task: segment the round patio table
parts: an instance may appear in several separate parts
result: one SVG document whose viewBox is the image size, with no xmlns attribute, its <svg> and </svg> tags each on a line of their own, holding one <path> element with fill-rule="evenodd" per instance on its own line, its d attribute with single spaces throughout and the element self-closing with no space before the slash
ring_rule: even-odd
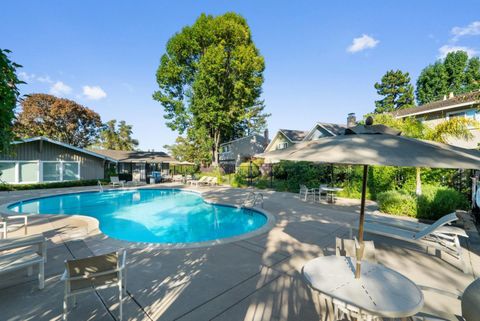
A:
<svg viewBox="0 0 480 321">
<path fill-rule="evenodd" d="M 333 187 L 322 187 L 319 189 L 324 191 L 327 192 L 327 201 L 330 203 L 335 203 L 335 194 L 340 191 L 343 191 L 343 188 Z"/>
<path fill-rule="evenodd" d="M 366 312 L 376 316 L 391 318 L 404 318 L 415 315 L 423 307 L 424 301 L 423 294 L 419 287 L 408 278 L 397 272 L 381 265 L 362 261 L 361 275 L 360 279 L 355 279 L 355 257 L 326 256 L 311 260 L 303 267 L 302 272 L 307 282 L 314 289 L 326 295 L 348 304 L 355 306 Z"/>
</svg>

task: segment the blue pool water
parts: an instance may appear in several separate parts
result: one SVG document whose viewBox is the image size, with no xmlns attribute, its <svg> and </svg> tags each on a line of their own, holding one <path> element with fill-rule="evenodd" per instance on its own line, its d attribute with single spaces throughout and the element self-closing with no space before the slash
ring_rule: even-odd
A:
<svg viewBox="0 0 480 321">
<path fill-rule="evenodd" d="M 206 241 L 226 238 L 243 234 L 258 229 L 267 222 L 266 216 L 256 211 L 221 205 L 209 204 L 205 202 L 201 196 L 195 193 L 170 189 L 140 189 L 138 190 L 119 190 L 100 192 L 89 192 L 61 195 L 41 198 L 20 202 L 9 206 L 10 210 L 21 213 L 52 214 L 64 214 L 68 215 L 79 214 L 94 217 L 99 221 L 101 231 L 108 236 L 123 240 L 136 242 L 173 243 L 185 243 Z"/>
</svg>

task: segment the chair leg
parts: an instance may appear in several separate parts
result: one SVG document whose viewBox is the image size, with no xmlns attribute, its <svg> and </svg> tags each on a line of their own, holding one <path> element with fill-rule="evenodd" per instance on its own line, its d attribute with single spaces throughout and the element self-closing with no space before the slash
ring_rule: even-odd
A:
<svg viewBox="0 0 480 321">
<path fill-rule="evenodd" d="M 39 276 L 38 274 L 39 282 L 39 289 L 43 289 L 44 288 L 45 278 L 44 262 L 40 262 L 42 263 L 39 263 Z"/>
<path fill-rule="evenodd" d="M 63 317 L 63 321 L 67 321 L 68 307 L 68 297 L 66 296 L 64 296 L 63 307 L 63 314 L 62 319 Z"/>
<path fill-rule="evenodd" d="M 123 289 L 122 282 L 120 282 L 119 287 L 119 321 L 122 321 L 123 317 Z"/>
</svg>

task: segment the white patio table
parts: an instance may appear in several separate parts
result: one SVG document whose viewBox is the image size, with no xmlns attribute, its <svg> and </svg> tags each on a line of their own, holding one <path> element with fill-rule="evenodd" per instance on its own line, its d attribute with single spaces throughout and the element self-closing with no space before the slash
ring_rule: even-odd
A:
<svg viewBox="0 0 480 321">
<path fill-rule="evenodd" d="M 324 186 L 326 187 L 320 187 L 320 194 L 321 192 L 321 191 L 325 191 L 327 194 L 327 201 L 331 203 L 335 203 L 335 194 L 338 192 L 343 190 L 343 188 L 334 187 L 330 187 Z M 320 201 L 320 198 L 319 199 Z"/>
<path fill-rule="evenodd" d="M 409 279 L 401 274 L 382 265 L 362 261 L 361 277 L 355 280 L 355 257 L 327 256 L 311 260 L 303 267 L 302 272 L 308 284 L 314 289 L 328 296 L 361 309 L 363 311 L 375 316 L 391 318 L 406 318 L 414 315 L 420 311 L 424 304 L 423 294 L 419 287 Z"/>
</svg>

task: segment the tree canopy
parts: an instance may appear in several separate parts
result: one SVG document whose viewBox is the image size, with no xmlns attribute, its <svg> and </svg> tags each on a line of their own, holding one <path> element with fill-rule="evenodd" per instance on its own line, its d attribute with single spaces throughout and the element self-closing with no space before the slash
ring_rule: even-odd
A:
<svg viewBox="0 0 480 321">
<path fill-rule="evenodd" d="M 25 82 L 19 80 L 16 74 L 16 69 L 22 66 L 13 62 L 8 58 L 9 50 L 0 49 L 0 125 L 0 153 L 8 151 L 10 148 L 10 143 L 13 138 L 12 125 L 15 118 L 15 109 L 20 95 L 18 85 Z"/>
<path fill-rule="evenodd" d="M 43 136 L 82 148 L 90 145 L 97 140 L 99 131 L 102 125 L 100 117 L 96 112 L 71 100 L 56 97 L 52 95 L 44 94 L 31 94 L 21 102 L 22 109 L 18 116 L 14 126 L 14 131 L 17 136 L 21 138 L 25 138 L 39 136 Z"/>
<path fill-rule="evenodd" d="M 416 96 L 418 104 L 422 105 L 440 99 L 445 95 L 449 95 L 449 93 L 458 94 L 480 89 L 480 59 L 477 57 L 468 58 L 466 51 L 457 51 L 448 53 L 444 60 L 439 60 L 423 69 L 417 81 Z"/>
<path fill-rule="evenodd" d="M 166 47 L 166 52 L 162 57 L 156 74 L 159 90 L 152 96 L 163 105 L 168 126 L 181 134 L 186 133 L 188 141 L 193 142 L 198 139 L 199 133 L 203 133 L 210 143 L 208 147 L 213 163 L 218 164 L 218 151 L 220 142 L 243 136 L 264 126 L 267 115 L 264 112 L 264 103 L 260 99 L 263 81 L 264 60 L 253 42 L 249 26 L 243 17 L 234 13 L 227 13 L 216 17 L 203 14 L 191 26 L 187 26 L 170 38 Z"/>
<path fill-rule="evenodd" d="M 132 138 L 133 129 L 131 125 L 127 125 L 125 121 L 121 120 L 117 126 L 117 121 L 113 119 L 104 124 L 103 128 L 100 132 L 99 139 L 95 146 L 106 149 L 117 150 L 131 151 L 136 149 L 139 144 L 138 140 Z"/>
<path fill-rule="evenodd" d="M 375 101 L 375 113 L 391 112 L 400 109 L 412 107 L 414 103 L 413 86 L 410 81 L 410 77 L 408 72 L 405 73 L 400 70 L 389 70 L 382 78 L 380 83 L 375 83 L 374 87 L 377 91 L 377 94 L 383 97 L 382 99 Z"/>
</svg>

